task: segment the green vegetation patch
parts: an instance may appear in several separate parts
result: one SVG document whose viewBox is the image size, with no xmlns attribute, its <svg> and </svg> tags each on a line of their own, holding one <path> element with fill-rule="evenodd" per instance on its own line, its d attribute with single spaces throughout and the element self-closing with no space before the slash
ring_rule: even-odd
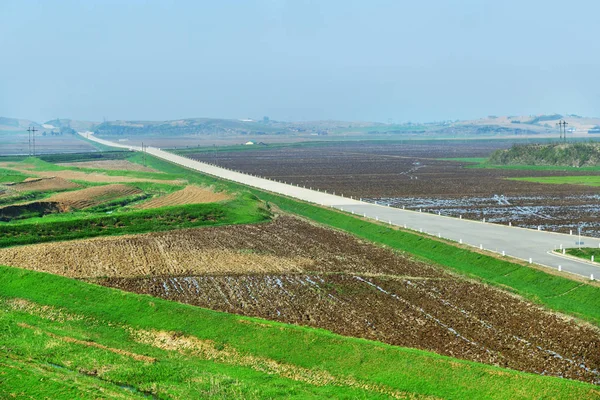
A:
<svg viewBox="0 0 600 400">
<path fill-rule="evenodd" d="M 561 176 L 559 177 L 531 177 L 511 178 L 509 179 L 514 180 L 532 182 L 548 184 L 569 184 L 591 186 L 600 186 L 600 176 Z"/>
<path fill-rule="evenodd" d="M 443 158 L 439 160 L 451 161 L 464 162 L 482 164 L 486 162 L 487 162 L 487 158 L 473 157 L 460 157 L 456 158 Z"/>
<path fill-rule="evenodd" d="M 231 201 L 222 203 L 210 203 L 168 207 L 156 209 L 133 211 L 108 215 L 82 217 L 76 214 L 70 215 L 50 215 L 30 221 L 0 224 L 0 247 L 28 244 L 52 241 L 69 240 L 101 236 L 142 233 L 205 226 L 261 222 L 269 219 L 269 214 L 261 206 L 253 195 L 245 195 Z"/>
<path fill-rule="evenodd" d="M 553 171 L 594 172 L 600 171 L 600 166 L 577 167 L 567 166 L 543 165 L 501 165 L 491 164 L 486 158 L 471 158 L 468 157 L 464 158 L 445 158 L 441 160 L 472 163 L 464 167 L 469 168 L 497 169 L 508 170 L 520 170 L 543 171 Z"/>
<path fill-rule="evenodd" d="M 590 142 L 588 143 L 576 142 L 570 143 L 531 144 L 523 145 L 515 145 L 507 150 L 498 150 L 491 155 L 488 162 L 497 165 L 532 165 L 580 167 L 596 167 L 600 166 L 600 144 Z"/>
<path fill-rule="evenodd" d="M 28 176 L 19 172 L 12 170 L 4 168 L 0 168 L 0 184 L 3 183 L 12 183 L 21 182 L 27 178 Z"/>
<path fill-rule="evenodd" d="M 0 398 L 23 397 L 63 399 L 80 398 L 177 398 L 181 399 L 210 397 L 225 398 L 404 398 L 509 399 L 518 398 L 589 399 L 600 395 L 596 387 L 585 383 L 519 372 L 450 358 L 419 350 L 402 348 L 365 340 L 339 336 L 326 331 L 221 313 L 141 295 L 137 295 L 53 275 L 0 266 L 0 343 L 7 357 L 0 358 Z"/>
<path fill-rule="evenodd" d="M 17 203 L 37 200 L 42 198 L 47 197 L 47 194 L 39 191 L 33 192 L 23 192 L 6 194 L 6 195 L 0 198 L 0 207 L 8 205 Z"/>
<path fill-rule="evenodd" d="M 600 261 L 600 248 L 566 248 L 566 254 L 584 259 L 590 261 L 592 256 L 594 257 L 594 261 Z"/>
<path fill-rule="evenodd" d="M 110 151 L 89 153 L 64 153 L 41 155 L 38 157 L 43 161 L 51 163 L 62 163 L 77 162 L 90 161 L 113 160 L 123 160 L 131 156 L 131 152 L 125 151 L 116 151 L 112 147 Z"/>
</svg>

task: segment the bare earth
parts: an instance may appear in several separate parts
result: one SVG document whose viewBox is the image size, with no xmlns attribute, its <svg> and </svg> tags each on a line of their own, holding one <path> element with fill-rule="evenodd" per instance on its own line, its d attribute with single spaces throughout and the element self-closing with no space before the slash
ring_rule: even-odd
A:
<svg viewBox="0 0 600 400">
<path fill-rule="evenodd" d="M 214 227 L 46 244 L 0 249 L 0 263 L 86 279 L 105 285 L 223 311 L 255 316 L 327 329 L 341 334 L 377 340 L 396 345 L 420 348 L 452 356 L 526 371 L 600 383 L 600 334 L 597 329 L 542 309 L 500 290 L 467 280 L 340 232 L 320 227 L 292 217 L 281 217 L 266 224 Z"/>
<path fill-rule="evenodd" d="M 49 178 L 34 179 L 28 178 L 26 181 L 12 185 L 10 185 L 10 188 L 19 191 L 23 192 L 34 191 L 54 191 L 74 189 L 81 187 L 80 185 L 58 177 L 51 177 Z"/>
<path fill-rule="evenodd" d="M 179 191 L 163 196 L 158 197 L 145 202 L 139 205 L 137 208 L 146 209 L 180 205 L 216 202 L 230 199 L 231 197 L 224 193 L 216 193 L 208 189 L 206 189 L 196 186 L 190 185 Z"/>
<path fill-rule="evenodd" d="M 65 163 L 57 163 L 57 165 L 63 166 L 83 168 L 101 169 L 108 170 L 122 170 L 129 171 L 152 172 L 160 172 L 156 170 L 148 167 L 125 160 L 100 160 L 96 161 L 88 161 Z"/>
<path fill-rule="evenodd" d="M 112 184 L 108 185 L 92 187 L 80 190 L 61 193 L 56 194 L 47 199 L 47 201 L 60 203 L 69 208 L 84 209 L 82 208 L 90 207 L 115 199 L 132 195 L 144 193 L 139 189 L 132 186 L 121 184 Z"/>
</svg>

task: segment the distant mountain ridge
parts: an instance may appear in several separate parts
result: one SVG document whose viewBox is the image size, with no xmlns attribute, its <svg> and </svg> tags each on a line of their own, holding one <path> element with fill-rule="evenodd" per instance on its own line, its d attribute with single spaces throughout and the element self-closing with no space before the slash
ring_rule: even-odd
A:
<svg viewBox="0 0 600 400">
<path fill-rule="evenodd" d="M 68 128 L 77 131 L 85 131 L 93 129 L 98 123 L 87 121 L 81 121 L 66 119 L 57 119 L 41 123 L 26 119 L 11 118 L 5 117 L 0 117 L 0 131 L 13 131 L 18 132 L 27 130 L 30 127 L 34 127 L 40 131 L 50 131 L 64 129 Z"/>
<path fill-rule="evenodd" d="M 144 121 L 128 120 L 106 121 L 101 123 L 67 119 L 56 119 L 41 123 L 24 119 L 0 117 L 0 131 L 25 131 L 30 125 L 41 131 L 71 130 L 78 131 L 94 131 L 98 136 L 119 137 L 158 135 L 163 136 L 184 136 L 205 135 L 226 136 L 249 135 L 255 136 L 266 135 L 321 135 L 355 133 L 360 134 L 403 134 L 414 135 L 433 134 L 454 136 L 550 134 L 558 131 L 557 122 L 561 120 L 567 120 L 567 128 L 570 133 L 576 132 L 584 134 L 600 124 L 600 118 L 591 118 L 574 115 L 548 114 L 546 115 L 512 116 L 492 116 L 471 120 L 442 121 L 426 123 L 416 123 L 388 124 L 375 122 L 321 121 L 296 122 L 274 121 L 267 117 L 257 120 L 250 119 L 192 118 L 163 121 Z"/>
</svg>

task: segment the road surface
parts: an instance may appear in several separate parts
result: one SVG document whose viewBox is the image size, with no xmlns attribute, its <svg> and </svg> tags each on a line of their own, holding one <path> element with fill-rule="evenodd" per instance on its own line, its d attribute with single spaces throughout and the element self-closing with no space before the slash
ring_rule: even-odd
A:
<svg viewBox="0 0 600 400">
<path fill-rule="evenodd" d="M 553 252 L 556 249 L 577 247 L 578 236 L 548 232 L 481 222 L 400 209 L 365 202 L 258 177 L 193 160 L 153 147 L 147 147 L 146 152 L 157 157 L 194 170 L 256 188 L 356 214 L 361 216 L 425 233 L 531 262 L 548 268 L 557 269 L 587 277 L 593 276 L 600 279 L 600 265 Z M 142 151 L 141 147 L 112 142 L 98 138 L 88 133 L 81 133 L 84 137 L 104 145 L 128 149 L 134 151 Z M 581 237 L 585 247 L 600 247 L 600 238 Z"/>
</svg>

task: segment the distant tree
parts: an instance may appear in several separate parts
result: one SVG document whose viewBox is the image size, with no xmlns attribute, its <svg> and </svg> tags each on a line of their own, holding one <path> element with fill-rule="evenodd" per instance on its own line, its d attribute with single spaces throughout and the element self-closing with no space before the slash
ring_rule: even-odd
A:
<svg viewBox="0 0 600 400">
<path fill-rule="evenodd" d="M 270 120 L 271 119 L 267 116 L 264 116 L 263 119 L 263 123 L 268 123 Z"/>
</svg>

